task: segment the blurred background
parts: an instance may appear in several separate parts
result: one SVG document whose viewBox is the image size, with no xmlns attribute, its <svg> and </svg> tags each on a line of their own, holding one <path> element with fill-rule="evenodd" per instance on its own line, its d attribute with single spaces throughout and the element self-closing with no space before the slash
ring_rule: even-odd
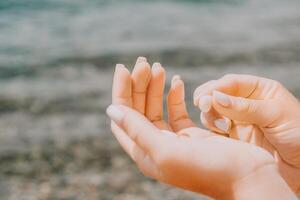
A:
<svg viewBox="0 0 300 200">
<path fill-rule="evenodd" d="M 105 115 L 105 108 L 111 103 L 111 81 L 115 63 L 123 63 L 131 69 L 138 55 L 146 56 L 150 62 L 160 61 L 167 69 L 168 83 L 173 74 L 180 74 L 186 83 L 187 103 L 192 116 L 198 124 L 199 112 L 192 106 L 191 99 L 193 91 L 197 86 L 211 79 L 217 79 L 227 73 L 244 73 L 257 75 L 279 80 L 299 98 L 300 92 L 300 1 L 295 0 L 135 0 L 0 0 L 0 199 L 18 200 L 53 199 L 75 200 L 79 199 L 102 200 L 159 200 L 185 200 L 206 199 L 192 193 L 169 187 L 143 177 L 119 146 L 111 134 L 108 121 Z"/>
</svg>

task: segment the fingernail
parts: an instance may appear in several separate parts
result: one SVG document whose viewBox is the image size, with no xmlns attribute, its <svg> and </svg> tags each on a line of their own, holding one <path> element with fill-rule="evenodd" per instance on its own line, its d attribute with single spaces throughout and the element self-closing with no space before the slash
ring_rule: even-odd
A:
<svg viewBox="0 0 300 200">
<path fill-rule="evenodd" d="M 182 80 L 180 79 L 176 79 L 171 82 L 171 86 L 172 90 L 174 90 L 184 84 Z"/>
<path fill-rule="evenodd" d="M 225 119 L 218 119 L 214 121 L 215 126 L 219 129 L 225 132 L 228 132 L 229 128 L 229 126 Z"/>
<path fill-rule="evenodd" d="M 181 80 L 181 77 L 178 75 L 174 75 L 172 79 L 172 82 L 175 82 L 177 80 Z"/>
<path fill-rule="evenodd" d="M 230 130 L 232 126 L 232 122 L 231 119 L 230 119 L 226 117 L 224 117 L 225 122 L 227 126 L 227 130 L 229 131 Z"/>
<path fill-rule="evenodd" d="M 220 92 L 216 91 L 215 92 L 214 90 L 213 95 L 215 98 L 215 99 L 217 102 L 218 103 L 225 107 L 228 107 L 231 103 L 231 102 L 228 96 Z"/>
<path fill-rule="evenodd" d="M 181 83 L 179 82 L 181 79 L 179 75 L 175 75 L 175 77 L 174 75 L 171 81 L 171 85 L 172 89 L 175 89 L 177 86 L 178 85 Z"/>
<path fill-rule="evenodd" d="M 205 96 L 204 96 L 200 98 L 199 99 L 199 104 L 198 102 L 199 108 L 201 111 L 206 113 L 210 111 L 212 104 L 212 97 L 207 95 Z"/>
<path fill-rule="evenodd" d="M 146 61 L 148 60 L 144 57 L 140 57 L 142 56 L 138 57 L 136 63 L 148 62 Z"/>
<path fill-rule="evenodd" d="M 154 63 L 152 67 L 153 67 L 154 71 L 155 70 L 161 67 L 161 64 L 156 62 L 157 63 Z"/>
<path fill-rule="evenodd" d="M 154 63 L 152 66 L 152 74 L 157 74 L 161 73 L 161 72 L 163 69 L 160 63 Z"/>
<path fill-rule="evenodd" d="M 116 71 L 118 68 L 124 68 L 124 65 L 122 64 L 116 64 L 116 69 L 115 67 Z"/>
<path fill-rule="evenodd" d="M 121 123 L 124 117 L 124 115 L 123 111 L 116 106 L 114 105 L 110 105 L 106 110 L 106 112 L 110 119 L 116 123 L 119 124 Z"/>
</svg>

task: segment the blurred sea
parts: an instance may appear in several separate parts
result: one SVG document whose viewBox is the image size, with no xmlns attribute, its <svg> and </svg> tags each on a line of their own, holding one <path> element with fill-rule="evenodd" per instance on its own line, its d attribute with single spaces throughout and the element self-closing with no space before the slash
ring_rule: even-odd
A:
<svg viewBox="0 0 300 200">
<path fill-rule="evenodd" d="M 215 57 L 222 60 L 227 56 L 233 57 L 241 62 L 249 62 L 250 57 L 254 57 L 261 53 L 267 56 L 261 60 L 273 61 L 277 62 L 282 58 L 287 60 L 294 59 L 299 60 L 300 38 L 300 2 L 296 0 L 227 0 L 223 1 L 215 0 L 129 0 L 29 0 L 6 0 L 0 2 L 0 77 L 4 78 L 34 72 L 33 67 L 52 66 L 59 62 L 77 60 L 86 60 L 107 55 L 135 53 L 142 52 L 182 51 L 188 49 L 194 51 L 205 52 L 203 57 Z M 269 55 L 270 50 L 275 56 Z M 108 67 L 106 64 L 101 67 Z"/>
<path fill-rule="evenodd" d="M 199 112 L 191 106 L 191 98 L 194 88 L 206 81 L 218 78 L 227 73 L 247 73 L 272 78 L 280 81 L 297 96 L 300 97 L 300 1 L 295 0 L 115 0 L 0 0 L 0 199 L 78 199 L 125 200 L 129 199 L 150 200 L 164 199 L 169 200 L 189 200 L 200 199 L 197 195 L 159 184 L 143 177 L 120 148 L 110 133 L 109 124 L 104 113 L 106 107 L 111 101 L 111 81 L 114 65 L 119 62 L 124 63 L 131 68 L 138 54 L 147 56 L 150 62 L 159 61 L 167 68 L 169 82 L 171 75 L 180 74 L 185 81 L 187 100 L 192 117 L 198 122 Z"/>
</svg>

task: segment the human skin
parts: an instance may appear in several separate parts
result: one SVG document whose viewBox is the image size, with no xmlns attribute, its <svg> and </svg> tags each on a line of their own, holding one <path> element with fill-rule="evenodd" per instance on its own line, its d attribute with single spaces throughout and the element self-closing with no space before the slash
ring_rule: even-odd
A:
<svg viewBox="0 0 300 200">
<path fill-rule="evenodd" d="M 167 100 L 169 121 L 168 123 L 163 120 L 163 94 L 165 82 L 165 71 L 157 62 L 151 69 L 145 58 L 139 58 L 132 74 L 122 65 L 117 65 L 114 76 L 113 89 L 112 93 L 113 105 L 108 107 L 107 113 L 112 121 L 111 128 L 117 140 L 143 173 L 147 176 L 168 184 L 199 193 L 218 199 L 296 199 L 289 187 L 280 176 L 272 156 L 261 148 L 243 142 L 220 136 L 212 132 L 196 127 L 187 114 L 184 98 L 184 83 L 177 75 L 173 78 Z"/>
<path fill-rule="evenodd" d="M 205 108 L 201 115 L 201 120 L 205 127 L 209 129 L 223 134 L 228 133 L 230 138 L 241 140 L 261 147 L 270 152 L 274 157 L 281 174 L 295 193 L 300 193 L 300 103 L 292 94 L 276 81 L 254 76 L 233 74 L 227 75 L 217 80 L 210 81 L 198 87 L 194 93 L 194 105 L 201 107 L 206 107 L 202 104 L 211 104 L 211 109 Z M 217 119 L 224 119 L 224 117 L 232 120 L 230 129 L 228 125 L 223 125 L 223 130 L 218 129 L 214 122 Z M 211 103 L 208 102 L 210 98 Z"/>
</svg>

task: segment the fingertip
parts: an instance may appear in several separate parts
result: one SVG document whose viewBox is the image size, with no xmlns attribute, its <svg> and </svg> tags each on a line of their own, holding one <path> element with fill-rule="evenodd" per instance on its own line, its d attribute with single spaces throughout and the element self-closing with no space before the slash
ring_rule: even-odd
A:
<svg viewBox="0 0 300 200">
<path fill-rule="evenodd" d="M 155 74 L 165 73 L 165 70 L 160 63 L 156 62 L 152 65 L 152 72 Z"/>
<path fill-rule="evenodd" d="M 172 78 L 171 84 L 172 83 L 173 83 L 178 80 L 181 80 L 181 77 L 178 75 L 174 75 Z"/>
<path fill-rule="evenodd" d="M 131 75 L 133 83 L 134 83 L 134 88 L 137 89 L 136 87 L 140 88 L 137 90 L 141 91 L 140 90 L 144 91 L 148 85 L 149 82 L 151 78 L 151 67 L 148 62 L 144 59 L 142 58 L 144 57 L 140 57 L 138 58 L 142 61 L 137 62 L 135 66 Z M 142 83 L 144 84 L 141 84 Z"/>
<path fill-rule="evenodd" d="M 107 107 L 106 112 L 106 113 L 112 121 L 119 125 L 121 125 L 123 119 L 125 114 L 124 115 L 124 111 L 119 107 L 121 106 L 111 105 Z"/>
<path fill-rule="evenodd" d="M 149 63 L 148 63 L 146 58 L 144 57 L 139 57 L 137 60 L 133 70 L 134 73 L 136 70 L 142 69 L 143 70 L 151 71 L 151 67 Z"/>
<path fill-rule="evenodd" d="M 126 67 L 122 64 L 118 63 L 119 64 L 116 64 L 115 70 L 119 70 Z"/>
<path fill-rule="evenodd" d="M 158 62 L 154 62 L 152 67 L 155 68 L 160 68 L 161 66 L 162 65 Z"/>
<path fill-rule="evenodd" d="M 214 124 L 216 127 L 217 128 L 227 134 L 228 134 L 231 127 L 231 120 L 230 122 L 226 119 L 222 118 L 220 119 L 216 119 L 214 122 Z"/>
<path fill-rule="evenodd" d="M 124 64 L 118 63 L 116 64 L 116 68 L 124 67 Z"/>
<path fill-rule="evenodd" d="M 149 79 L 151 75 L 151 67 L 149 63 L 147 62 L 141 61 L 143 62 L 138 62 L 135 66 L 132 73 L 132 77 L 139 78 L 144 75 L 148 76 L 147 77 L 147 79 Z"/>
<path fill-rule="evenodd" d="M 201 95 L 198 94 L 198 90 L 196 89 L 193 94 L 193 103 L 195 107 L 198 107 L 199 105 L 199 100 Z"/>
<path fill-rule="evenodd" d="M 184 102 L 185 96 L 184 84 L 182 80 L 180 79 L 176 79 L 171 82 L 171 86 L 167 97 L 167 101 L 169 106 L 172 105 L 179 105 L 179 104 Z"/>
<path fill-rule="evenodd" d="M 122 71 L 128 74 L 129 73 L 130 74 L 129 70 L 126 68 L 124 64 L 116 64 L 115 71 L 116 72 Z"/>
<path fill-rule="evenodd" d="M 144 62 L 147 62 L 147 58 L 143 57 L 144 56 L 139 56 L 137 59 L 136 64 Z"/>
<path fill-rule="evenodd" d="M 199 102 L 199 98 L 194 98 L 193 101 L 194 106 L 197 107 L 198 107 Z"/>
<path fill-rule="evenodd" d="M 164 68 L 162 67 L 160 63 L 155 63 L 152 65 L 151 72 L 151 76 L 153 77 L 153 81 L 157 81 L 160 80 L 158 81 L 163 83 L 163 85 L 164 85 L 166 77 L 166 73 Z M 152 82 L 152 79 L 151 80 Z"/>
<path fill-rule="evenodd" d="M 212 97 L 208 95 L 206 95 L 200 98 L 198 98 L 198 106 L 201 111 L 206 113 L 210 111 L 212 106 Z"/>
<path fill-rule="evenodd" d="M 178 77 L 174 79 L 173 79 L 171 83 L 170 93 L 172 94 L 173 93 L 176 98 L 183 99 L 184 97 L 184 82 L 180 79 L 178 79 Z"/>
<path fill-rule="evenodd" d="M 112 99 L 114 103 L 120 104 L 124 104 L 130 106 L 131 106 L 132 101 L 131 97 L 132 93 L 131 88 L 132 86 L 131 75 L 128 69 L 122 64 L 117 64 L 116 67 L 113 78 L 112 93 Z"/>
</svg>

